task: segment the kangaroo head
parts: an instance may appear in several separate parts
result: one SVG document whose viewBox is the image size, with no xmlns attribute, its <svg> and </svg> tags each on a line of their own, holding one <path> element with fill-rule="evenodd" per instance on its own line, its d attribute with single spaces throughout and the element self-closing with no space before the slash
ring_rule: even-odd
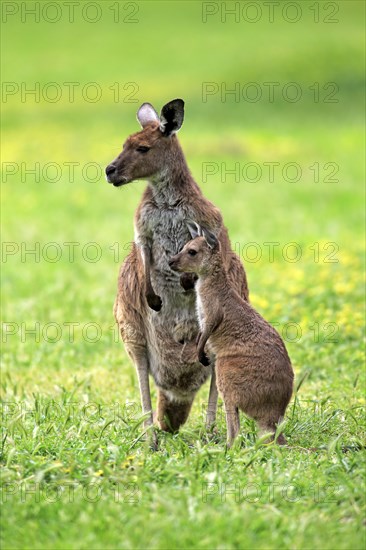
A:
<svg viewBox="0 0 366 550">
<path fill-rule="evenodd" d="M 182 99 L 175 99 L 165 105 L 162 109 L 160 117 L 150 103 L 143 103 L 137 112 L 137 118 L 143 130 L 129 136 L 123 146 L 122 152 L 105 169 L 107 181 L 117 187 L 139 179 L 150 179 L 163 175 L 170 163 L 174 162 L 175 152 L 179 146 L 175 133 L 182 127 L 184 116 L 184 103 Z"/>
<path fill-rule="evenodd" d="M 214 234 L 207 229 L 200 226 L 196 223 L 191 221 L 187 221 L 187 226 L 192 238 L 183 248 L 180 253 L 172 257 L 168 264 L 173 271 L 195 273 L 199 276 L 209 273 L 212 270 L 214 257 L 220 254 L 220 243 Z"/>
</svg>

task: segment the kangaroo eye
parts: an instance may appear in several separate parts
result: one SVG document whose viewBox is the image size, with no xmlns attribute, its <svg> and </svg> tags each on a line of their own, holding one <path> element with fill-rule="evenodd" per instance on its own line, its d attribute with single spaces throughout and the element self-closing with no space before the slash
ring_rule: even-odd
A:
<svg viewBox="0 0 366 550">
<path fill-rule="evenodd" d="M 193 249 L 189 249 L 188 252 L 189 255 L 194 256 L 197 254 L 197 251 Z"/>
<path fill-rule="evenodd" d="M 148 152 L 150 149 L 150 147 L 144 146 L 138 146 L 136 150 L 139 152 L 144 153 Z"/>
</svg>

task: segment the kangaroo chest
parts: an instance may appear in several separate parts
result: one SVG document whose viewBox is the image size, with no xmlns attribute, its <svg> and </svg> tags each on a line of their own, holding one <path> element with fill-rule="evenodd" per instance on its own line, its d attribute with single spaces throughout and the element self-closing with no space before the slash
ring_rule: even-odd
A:
<svg viewBox="0 0 366 550">
<path fill-rule="evenodd" d="M 186 225 L 186 219 L 193 214 L 190 209 L 184 205 L 176 205 L 170 206 L 166 204 L 159 206 L 149 203 L 142 210 L 140 222 L 136 228 L 136 240 L 150 249 L 152 257 L 151 273 L 151 277 L 155 292 L 159 295 L 159 291 L 165 292 L 167 290 L 180 295 L 185 294 L 179 283 L 180 275 L 170 269 L 168 263 L 172 256 L 179 252 L 190 238 Z"/>
<path fill-rule="evenodd" d="M 201 282 L 199 279 L 196 283 L 195 287 L 196 297 L 196 313 L 201 333 L 203 331 L 204 327 L 204 309 L 202 301 L 200 295 L 200 290 Z"/>
<path fill-rule="evenodd" d="M 141 245 L 150 247 L 152 262 L 150 273 L 152 285 L 156 294 L 162 298 L 162 309 L 158 312 L 149 309 L 147 316 L 146 323 L 150 368 L 157 385 L 174 393 L 174 390 L 182 398 L 186 391 L 189 395 L 200 387 L 209 374 L 197 361 L 195 339 L 199 329 L 196 314 L 196 296 L 194 290 L 186 291 L 180 286 L 180 274 L 171 270 L 168 263 L 172 256 L 178 253 L 190 239 L 190 235 L 186 226 L 186 219 L 194 215 L 189 207 L 177 204 L 173 207 L 163 206 L 158 207 L 150 203 L 143 207 L 136 232 L 136 241 Z"/>
</svg>

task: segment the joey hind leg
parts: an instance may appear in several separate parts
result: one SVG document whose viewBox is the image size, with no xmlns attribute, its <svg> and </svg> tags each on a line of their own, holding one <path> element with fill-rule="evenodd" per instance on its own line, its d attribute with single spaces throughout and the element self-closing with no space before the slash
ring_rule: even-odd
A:
<svg viewBox="0 0 366 550">
<path fill-rule="evenodd" d="M 206 418 L 206 429 L 210 429 L 214 426 L 216 419 L 217 406 L 218 396 L 218 392 L 217 388 L 216 379 L 215 367 L 212 365 L 212 373 L 210 385 L 208 404 Z"/>
<path fill-rule="evenodd" d="M 158 397 L 156 418 L 159 426 L 163 431 L 175 432 L 179 430 L 180 426 L 185 423 L 189 415 L 193 401 L 193 397 L 190 401 L 179 402 L 170 400 L 168 396 L 160 389 L 158 389 Z"/>
<path fill-rule="evenodd" d="M 277 424 L 279 424 L 281 420 L 282 416 L 275 421 L 272 417 L 265 417 L 258 419 L 259 432 L 259 436 L 270 433 L 273 435 L 269 437 L 269 441 L 273 441 L 275 437 L 275 433 L 277 428 Z M 287 441 L 284 435 L 281 433 L 276 440 L 277 444 L 282 445 L 287 445 Z"/>
<path fill-rule="evenodd" d="M 225 408 L 227 429 L 227 446 L 229 449 L 232 445 L 239 432 L 240 426 L 240 420 L 238 407 L 224 400 L 225 404 Z"/>
</svg>

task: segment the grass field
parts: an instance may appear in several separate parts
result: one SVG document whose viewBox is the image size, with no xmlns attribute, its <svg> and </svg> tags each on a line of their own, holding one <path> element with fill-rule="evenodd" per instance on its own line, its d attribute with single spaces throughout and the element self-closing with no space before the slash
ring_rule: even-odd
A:
<svg viewBox="0 0 366 550">
<path fill-rule="evenodd" d="M 226 16 L 221 10 L 236 3 L 166 2 L 102 2 L 84 13 L 77 2 L 72 22 L 62 1 L 60 21 L 49 22 L 59 14 L 51 7 L 36 18 L 21 10 L 35 3 L 3 2 L 3 82 L 2 229 L 3 236 L 2 303 L 2 545 L 4 549 L 198 548 L 235 549 L 363 549 L 365 542 L 365 377 L 363 348 L 364 300 L 362 273 L 364 268 L 363 67 L 363 2 L 295 2 L 301 9 L 300 17 L 281 1 L 271 23 L 264 2 L 257 14 L 242 1 L 239 14 Z M 190 167 L 206 196 L 221 208 L 233 244 L 246 265 L 252 303 L 283 335 L 294 366 L 297 390 L 285 416 L 289 448 L 278 448 L 257 439 L 254 424 L 243 416 L 241 435 L 233 450 L 225 450 L 225 424 L 220 403 L 217 435 L 210 437 L 203 426 L 208 390 L 207 385 L 198 393 L 190 419 L 178 435 L 159 434 L 160 451 L 152 453 L 144 440 L 137 377 L 116 333 L 112 312 L 118 269 L 133 238 L 133 215 L 145 184 L 139 182 L 118 190 L 106 184 L 101 169 L 115 157 L 127 135 L 138 129 L 134 114 L 141 103 L 150 100 L 158 109 L 175 96 L 186 100 L 186 119 L 179 135 Z"/>
</svg>

